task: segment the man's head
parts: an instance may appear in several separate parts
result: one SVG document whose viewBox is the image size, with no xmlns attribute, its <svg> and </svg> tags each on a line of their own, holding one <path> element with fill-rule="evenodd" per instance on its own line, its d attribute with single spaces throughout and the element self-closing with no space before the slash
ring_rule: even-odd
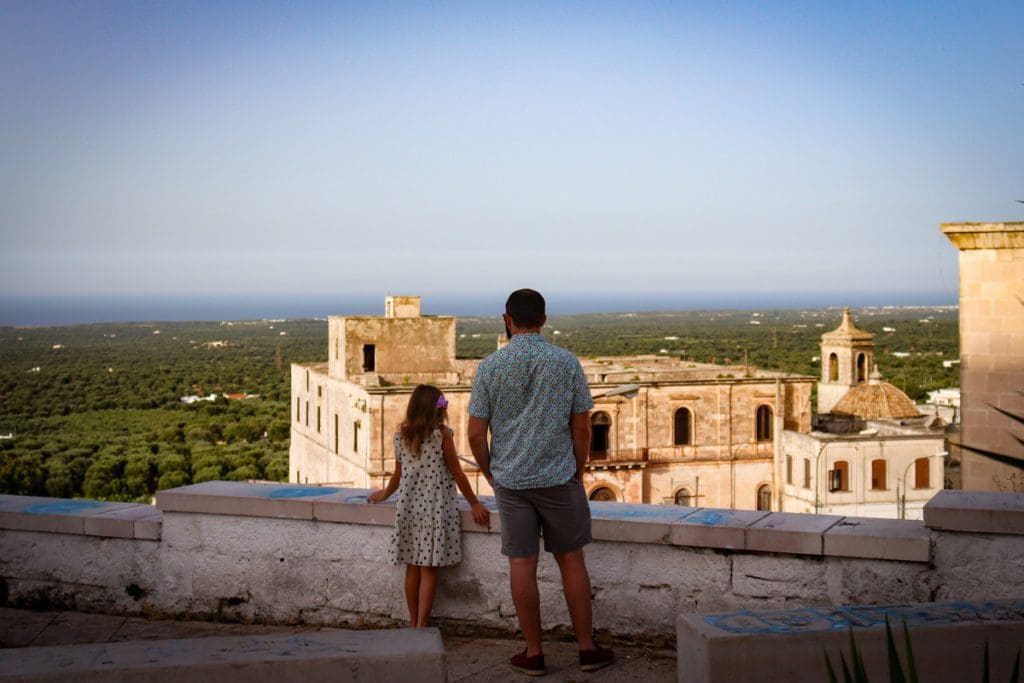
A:
<svg viewBox="0 0 1024 683">
<path fill-rule="evenodd" d="M 517 329 L 525 330 L 540 329 L 546 321 L 545 306 L 545 300 L 539 292 L 531 289 L 520 289 L 513 292 L 506 301 L 506 312 Z"/>
</svg>

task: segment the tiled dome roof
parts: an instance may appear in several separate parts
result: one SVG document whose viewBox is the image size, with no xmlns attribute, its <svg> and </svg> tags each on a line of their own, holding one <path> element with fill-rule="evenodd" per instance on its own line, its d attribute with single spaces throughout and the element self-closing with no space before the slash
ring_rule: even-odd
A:
<svg viewBox="0 0 1024 683">
<path fill-rule="evenodd" d="M 876 371 L 873 375 L 871 383 L 858 385 L 849 390 L 831 409 L 832 414 L 847 415 L 868 419 L 896 420 L 906 418 L 916 417 L 920 414 L 913 402 L 905 393 L 890 383 L 882 381 Z"/>
</svg>

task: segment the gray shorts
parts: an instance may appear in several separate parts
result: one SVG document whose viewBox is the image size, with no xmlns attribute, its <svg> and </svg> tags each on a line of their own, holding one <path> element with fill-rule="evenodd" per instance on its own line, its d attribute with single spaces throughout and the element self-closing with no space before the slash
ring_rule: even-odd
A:
<svg viewBox="0 0 1024 683">
<path fill-rule="evenodd" d="M 559 486 L 529 489 L 509 489 L 494 485 L 494 492 L 500 516 L 502 541 L 501 551 L 503 555 L 519 558 L 539 555 L 539 534 L 543 532 L 545 550 L 550 553 L 561 554 L 581 548 L 591 542 L 591 518 L 589 504 L 582 482 L 571 477 L 568 482 Z"/>
</svg>

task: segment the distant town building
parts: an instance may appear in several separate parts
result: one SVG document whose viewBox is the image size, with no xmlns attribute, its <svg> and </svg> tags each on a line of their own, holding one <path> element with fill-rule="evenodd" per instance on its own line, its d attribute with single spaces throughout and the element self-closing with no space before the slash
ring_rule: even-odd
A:
<svg viewBox="0 0 1024 683">
<path fill-rule="evenodd" d="M 810 396 L 814 377 L 760 370 L 744 365 L 726 366 L 686 362 L 659 355 L 587 358 L 582 361 L 594 398 L 592 451 L 584 482 L 591 499 L 749 509 L 779 509 L 783 432 L 807 433 L 811 426 Z M 409 395 L 417 383 L 435 383 L 446 393 L 458 451 L 478 492 L 491 491 L 471 460 L 467 439 L 467 406 L 478 361 L 455 358 L 455 317 L 421 315 L 419 296 L 387 296 L 384 316 L 333 316 L 328 319 L 328 362 L 292 364 L 290 482 L 381 487 L 393 470 L 392 436 L 402 419 Z"/>
<path fill-rule="evenodd" d="M 847 308 L 837 329 L 822 336 L 822 376 L 818 386 L 819 413 L 815 416 L 813 432 L 785 431 L 782 440 L 784 481 L 782 507 L 785 511 L 877 517 L 921 519 L 923 505 L 944 487 L 947 421 L 938 416 L 923 415 L 905 393 L 884 380 L 873 363 L 874 335 L 856 327 Z"/>
</svg>

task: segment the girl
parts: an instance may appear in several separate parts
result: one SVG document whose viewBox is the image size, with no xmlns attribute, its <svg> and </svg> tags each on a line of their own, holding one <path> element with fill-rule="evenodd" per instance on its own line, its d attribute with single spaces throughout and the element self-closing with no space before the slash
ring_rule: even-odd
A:
<svg viewBox="0 0 1024 683">
<path fill-rule="evenodd" d="M 452 430 L 446 426 L 448 403 L 439 389 L 430 385 L 418 385 L 411 395 L 404 420 L 394 437 L 395 469 L 386 487 L 370 494 L 367 500 L 371 503 L 382 502 L 398 489 L 395 523 L 389 549 L 389 560 L 392 565 L 406 564 L 405 593 L 412 627 L 427 627 L 436 588 L 438 567 L 458 564 L 461 560 L 461 528 L 455 489 L 455 484 L 470 503 L 473 520 L 479 524 L 487 524 L 490 513 L 477 499 L 457 459 Z"/>
</svg>

